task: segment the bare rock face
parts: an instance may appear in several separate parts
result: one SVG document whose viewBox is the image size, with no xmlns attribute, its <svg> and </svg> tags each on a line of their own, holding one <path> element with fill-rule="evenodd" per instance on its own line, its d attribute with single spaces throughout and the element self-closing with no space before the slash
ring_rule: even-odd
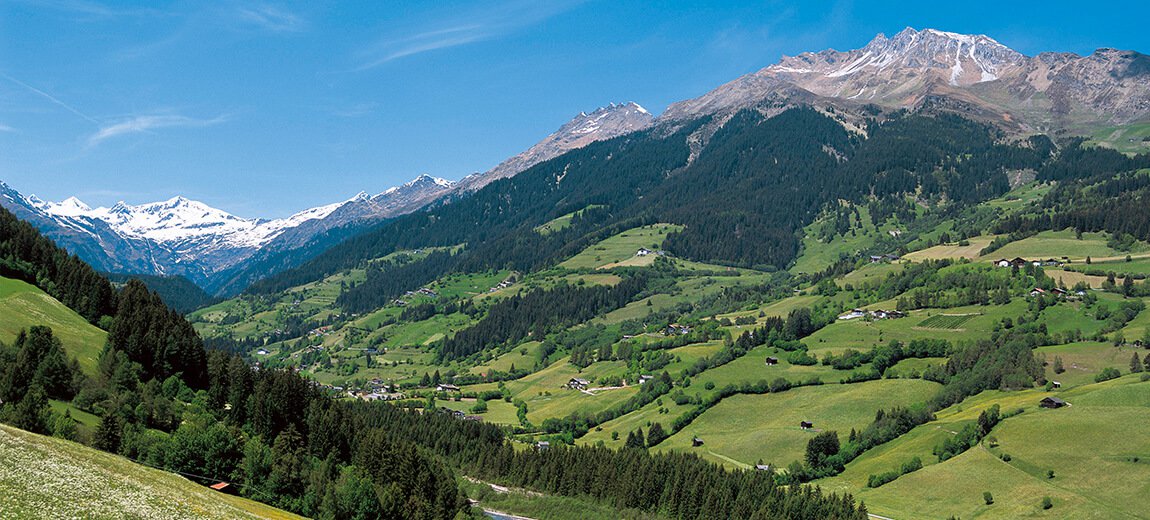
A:
<svg viewBox="0 0 1150 520">
<path fill-rule="evenodd" d="M 1068 53 L 1045 53 L 1030 58 L 984 35 L 967 35 L 928 29 L 920 31 L 908 28 L 889 38 L 881 34 L 863 48 L 844 52 L 833 50 L 803 53 L 737 79 L 695 99 L 680 102 L 671 106 L 660 119 L 670 121 L 692 119 L 703 115 L 728 113 L 758 104 L 780 90 L 798 88 L 841 105 L 871 104 L 889 108 L 917 109 L 929 100 L 944 97 L 1005 126 L 1026 130 L 1061 128 L 1082 120 L 1118 124 L 1150 119 L 1150 57 L 1135 52 L 1103 49 L 1084 57 Z"/>
<path fill-rule="evenodd" d="M 457 191 L 475 191 L 496 180 L 513 176 L 535 165 L 596 141 L 609 139 L 648 128 L 653 124 L 654 117 L 637 103 L 630 102 L 621 104 L 611 104 L 589 113 L 583 112 L 551 134 L 525 151 L 504 161 L 487 172 L 466 177 L 459 182 Z"/>
</svg>

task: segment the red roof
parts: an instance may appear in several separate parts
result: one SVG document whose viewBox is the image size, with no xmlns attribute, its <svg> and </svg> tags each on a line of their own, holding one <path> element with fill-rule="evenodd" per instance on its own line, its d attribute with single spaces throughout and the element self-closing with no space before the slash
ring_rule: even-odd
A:
<svg viewBox="0 0 1150 520">
<path fill-rule="evenodd" d="M 228 487 L 230 484 L 226 482 L 219 482 L 221 483 L 214 484 L 208 487 L 215 490 L 220 491 L 221 491 Z"/>
</svg>

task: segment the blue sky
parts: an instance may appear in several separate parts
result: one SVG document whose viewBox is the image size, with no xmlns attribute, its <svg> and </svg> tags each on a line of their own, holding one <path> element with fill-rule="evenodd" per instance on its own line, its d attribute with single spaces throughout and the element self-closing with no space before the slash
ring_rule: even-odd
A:
<svg viewBox="0 0 1150 520">
<path fill-rule="evenodd" d="M 76 194 L 91 205 L 144 202 L 185 195 L 242 216 L 276 217 L 350 197 L 361 190 L 376 193 L 423 173 L 453 179 L 488 168 L 533 144 L 579 112 L 614 102 L 635 101 L 657 114 L 674 101 L 697 96 L 731 79 L 806 50 L 858 48 L 882 31 L 889 35 L 907 26 L 986 34 L 1029 56 L 1046 50 L 1088 53 L 1101 46 L 1150 52 L 1147 3 L 1023 2 L 921 2 L 805 1 L 652 2 L 551 0 L 307 2 L 102 2 L 91 0 L 0 0 L 0 178 L 19 190 L 56 201 Z"/>
</svg>

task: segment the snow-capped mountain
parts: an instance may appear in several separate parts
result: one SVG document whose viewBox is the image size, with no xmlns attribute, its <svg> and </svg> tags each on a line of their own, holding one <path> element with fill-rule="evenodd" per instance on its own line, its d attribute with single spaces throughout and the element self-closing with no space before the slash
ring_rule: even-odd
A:
<svg viewBox="0 0 1150 520">
<path fill-rule="evenodd" d="M 653 124 L 655 118 L 645 109 L 634 101 L 620 104 L 612 103 L 589 113 L 582 112 L 548 136 L 525 151 L 504 161 L 487 172 L 466 177 L 459 182 L 456 189 L 462 192 L 477 190 L 495 180 L 513 176 L 535 165 L 596 141 L 609 139 L 648 128 Z"/>
<path fill-rule="evenodd" d="M 33 195 L 25 196 L 0 181 L 0 204 L 21 218 L 32 223 L 61 245 L 101 270 L 119 272 L 185 276 L 200 285 L 213 290 L 218 283 L 214 275 L 233 269 L 264 250 L 280 251 L 305 244 L 316 236 L 337 227 L 364 226 L 418 209 L 453 187 L 452 181 L 422 175 L 412 181 L 373 196 L 363 192 L 347 200 L 301 211 L 287 218 L 271 220 L 239 217 L 197 201 L 178 196 L 165 201 L 135 205 L 120 202 L 110 207 L 93 208 L 74 196 L 58 203 L 44 201 Z"/>
<path fill-rule="evenodd" d="M 691 119 L 708 114 L 729 114 L 742 108 L 779 106 L 791 102 L 810 103 L 821 98 L 838 106 L 870 104 L 883 107 L 915 109 L 937 101 L 955 110 L 1008 127 L 1028 131 L 1070 127 L 1082 119 L 1118 124 L 1150 119 L 1150 57 L 1135 52 L 1101 49 L 1086 57 L 1068 53 L 1044 53 L 1030 58 L 984 35 L 967 35 L 930 29 L 918 30 L 907 28 L 890 38 L 880 34 L 863 48 L 844 52 L 827 50 L 782 58 L 778 63 L 739 78 L 697 98 L 672 104 L 660 119 L 666 121 Z"/>
<path fill-rule="evenodd" d="M 33 196 L 25 196 L 0 182 L 0 204 L 37 226 L 45 234 L 98 269 L 113 272 L 185 276 L 211 293 L 234 294 L 259 278 L 287 269 L 311 258 L 338 242 L 372 225 L 477 190 L 494 180 L 510 177 L 538 163 L 587 144 L 649 127 L 654 117 L 636 103 L 612 104 L 589 113 L 582 113 L 530 149 L 500 164 L 488 172 L 471 175 L 458 183 L 425 174 L 372 196 L 364 191 L 341 202 L 304 210 L 287 218 L 271 220 L 240 217 L 179 195 L 166 201 L 134 205 L 121 202 L 113 206 L 93 208 L 74 196 L 60 202 L 47 202 Z"/>
</svg>

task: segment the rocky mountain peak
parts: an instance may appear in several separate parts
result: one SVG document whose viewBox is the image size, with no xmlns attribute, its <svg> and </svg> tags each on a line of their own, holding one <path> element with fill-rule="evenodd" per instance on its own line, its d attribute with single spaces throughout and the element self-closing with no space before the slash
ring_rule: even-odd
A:
<svg viewBox="0 0 1150 520">
<path fill-rule="evenodd" d="M 742 108 L 757 106 L 781 107 L 812 103 L 837 105 L 870 104 L 894 108 L 916 109 L 930 99 L 948 99 L 943 105 L 1006 127 L 1029 131 L 1074 125 L 1066 117 L 1073 112 L 1102 122 L 1121 123 L 1150 119 L 1150 57 L 1135 52 L 1101 49 L 1086 57 L 1068 53 L 1043 53 L 1031 59 L 985 35 L 962 34 L 934 29 L 917 30 L 909 27 L 890 37 L 880 34 L 862 48 L 843 52 L 831 49 L 784 57 L 777 63 L 737 79 L 699 97 L 673 104 L 661 115 L 661 120 L 686 120 L 710 114 L 730 114 Z"/>
<path fill-rule="evenodd" d="M 495 180 L 513 176 L 541 162 L 551 159 L 571 150 L 583 147 L 593 142 L 612 138 L 648 128 L 654 123 L 655 117 L 636 102 L 612 103 L 590 112 L 581 112 L 554 132 L 524 152 L 506 160 L 487 172 L 466 177 L 459 182 L 456 189 L 470 191 L 477 190 Z"/>
</svg>

